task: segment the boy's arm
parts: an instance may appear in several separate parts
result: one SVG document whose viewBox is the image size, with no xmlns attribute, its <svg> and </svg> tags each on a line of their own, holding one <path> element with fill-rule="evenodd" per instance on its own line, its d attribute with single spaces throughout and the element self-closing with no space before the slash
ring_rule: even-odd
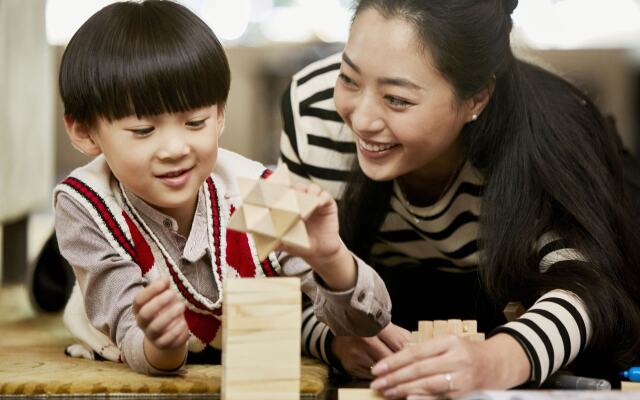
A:
<svg viewBox="0 0 640 400">
<path fill-rule="evenodd" d="M 55 227 L 61 254 L 65 257 L 73 269 L 83 295 L 87 316 L 91 324 L 110 339 L 120 349 L 123 361 L 132 369 L 138 372 L 149 374 L 159 374 L 176 373 L 183 364 L 184 360 L 169 371 L 154 368 L 145 357 L 144 344 L 145 335 L 136 323 L 132 306 L 135 298 L 139 291 L 149 284 L 149 280 L 143 276 L 139 266 L 119 255 L 108 242 L 86 210 L 66 193 L 59 193 L 55 211 Z"/>
<path fill-rule="evenodd" d="M 297 276 L 301 278 L 302 289 L 312 301 L 314 312 L 318 319 L 328 325 L 335 335 L 374 336 L 391 321 L 391 302 L 384 283 L 377 273 L 367 264 L 355 256 L 353 258 L 356 265 L 356 281 L 354 286 L 348 289 L 340 291 L 331 291 L 316 272 L 301 258 L 282 252 L 277 259 L 282 267 L 282 274 L 288 276 Z"/>
</svg>

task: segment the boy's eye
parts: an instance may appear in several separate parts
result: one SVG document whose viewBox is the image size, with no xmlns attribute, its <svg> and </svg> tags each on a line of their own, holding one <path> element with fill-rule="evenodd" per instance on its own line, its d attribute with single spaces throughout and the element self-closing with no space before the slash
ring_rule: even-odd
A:
<svg viewBox="0 0 640 400">
<path fill-rule="evenodd" d="M 190 121 L 186 123 L 187 126 L 196 128 L 204 126 L 206 121 L 209 118 L 205 118 L 205 119 Z"/>
<path fill-rule="evenodd" d="M 134 135 L 139 136 L 145 136 L 151 133 L 154 129 L 154 127 L 146 127 L 148 128 L 132 129 L 128 129 L 128 131 L 132 132 Z"/>
</svg>

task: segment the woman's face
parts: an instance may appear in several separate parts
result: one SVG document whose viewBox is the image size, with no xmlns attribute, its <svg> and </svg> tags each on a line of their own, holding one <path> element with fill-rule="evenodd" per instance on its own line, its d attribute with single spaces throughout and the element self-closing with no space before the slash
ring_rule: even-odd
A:
<svg viewBox="0 0 640 400">
<path fill-rule="evenodd" d="M 387 19 L 373 8 L 361 12 L 355 19 L 345 48 L 339 77 L 334 92 L 334 100 L 338 112 L 355 136 L 359 164 L 365 174 L 373 180 L 380 181 L 403 177 L 407 179 L 429 179 L 449 176 L 462 159 L 462 150 L 458 139 L 462 126 L 473 117 L 456 99 L 451 86 L 434 66 L 431 55 L 421 49 L 420 42 L 411 24 L 399 18 Z"/>
</svg>

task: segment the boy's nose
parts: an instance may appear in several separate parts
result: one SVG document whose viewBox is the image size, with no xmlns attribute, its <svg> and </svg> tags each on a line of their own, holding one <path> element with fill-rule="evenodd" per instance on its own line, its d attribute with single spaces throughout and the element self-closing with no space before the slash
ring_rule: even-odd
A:
<svg viewBox="0 0 640 400">
<path fill-rule="evenodd" d="M 171 159 L 180 158 L 186 155 L 190 152 L 190 147 L 181 135 L 168 135 L 161 143 L 160 148 L 158 152 L 158 157 L 162 159 Z"/>
</svg>

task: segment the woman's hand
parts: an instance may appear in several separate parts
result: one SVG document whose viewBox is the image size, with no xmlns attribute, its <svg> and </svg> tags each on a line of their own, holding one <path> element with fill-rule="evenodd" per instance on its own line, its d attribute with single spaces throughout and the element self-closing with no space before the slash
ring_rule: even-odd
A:
<svg viewBox="0 0 640 400">
<path fill-rule="evenodd" d="M 189 337 L 189 331 L 184 316 L 185 306 L 177 297 L 175 293 L 169 286 L 169 281 L 166 277 L 162 277 L 141 290 L 135 297 L 133 305 L 133 311 L 138 325 L 144 333 L 145 337 L 144 348 L 149 363 L 156 368 L 165 370 L 177 368 L 184 359 L 187 349 L 186 344 Z"/>
<path fill-rule="evenodd" d="M 387 357 L 376 364 L 371 372 L 377 377 L 370 386 L 382 393 L 387 398 L 404 398 L 409 396 L 446 397 L 457 397 L 476 390 L 487 389 L 507 389 L 523 383 L 528 379 L 530 372 L 529 361 L 524 351 L 517 341 L 507 334 L 499 334 L 483 342 L 472 342 L 466 339 L 452 335 L 435 338 L 422 343 L 406 347 L 399 352 Z"/>
<path fill-rule="evenodd" d="M 355 377 L 363 379 L 372 379 L 371 368 L 376 362 L 402 349 L 404 345 L 411 340 L 411 335 L 409 331 L 393 324 L 389 323 L 377 336 L 369 337 L 345 336 L 338 336 L 333 339 L 332 351 L 347 373 Z"/>
</svg>

